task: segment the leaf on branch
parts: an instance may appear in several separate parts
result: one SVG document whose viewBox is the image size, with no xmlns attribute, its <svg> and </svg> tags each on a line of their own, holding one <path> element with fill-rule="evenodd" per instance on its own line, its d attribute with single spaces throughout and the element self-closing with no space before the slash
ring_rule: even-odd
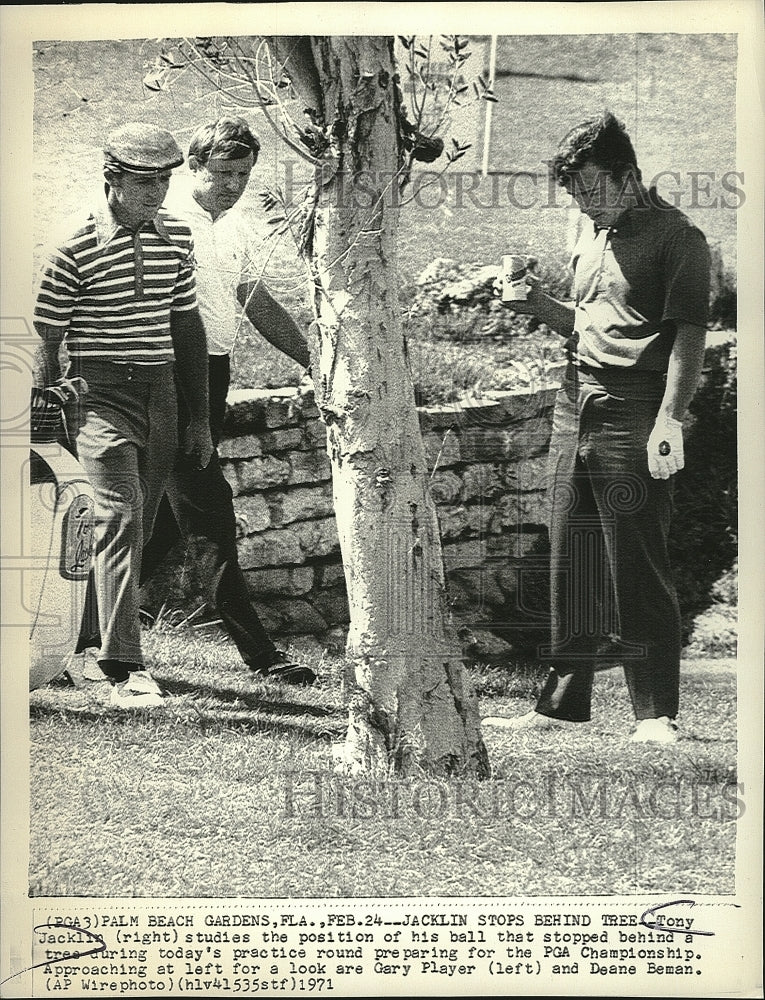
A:
<svg viewBox="0 0 765 1000">
<path fill-rule="evenodd" d="M 487 92 L 482 95 L 482 99 L 486 100 L 491 102 L 498 103 L 498 99 L 493 93 Z"/>
<path fill-rule="evenodd" d="M 159 92 L 163 90 L 163 84 L 161 78 L 154 74 L 147 74 L 142 81 L 143 85 L 149 90 L 155 92 Z"/>
<path fill-rule="evenodd" d="M 258 196 L 265 211 L 270 211 L 279 204 L 284 204 L 284 199 L 282 191 L 278 189 L 276 193 L 269 191 L 263 191 L 259 192 Z"/>
<path fill-rule="evenodd" d="M 439 137 L 429 137 L 417 134 L 412 152 L 412 157 L 415 161 L 430 163 L 436 160 L 444 152 L 444 141 Z"/>
<path fill-rule="evenodd" d="M 415 36 L 398 36 L 401 44 L 408 50 L 410 49 L 415 40 Z"/>
</svg>

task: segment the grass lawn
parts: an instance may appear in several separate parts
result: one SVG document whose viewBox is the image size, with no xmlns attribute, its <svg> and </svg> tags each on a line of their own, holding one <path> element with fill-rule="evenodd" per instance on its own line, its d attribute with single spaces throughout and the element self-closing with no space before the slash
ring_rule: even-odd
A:
<svg viewBox="0 0 765 1000">
<path fill-rule="evenodd" d="M 296 640 L 290 650 L 319 670 L 318 684 L 307 690 L 253 679 L 228 640 L 214 628 L 180 630 L 159 626 L 145 635 L 152 670 L 169 695 L 165 708 L 132 714 L 108 707 L 108 684 L 90 684 L 88 691 L 55 684 L 31 694 L 31 776 L 30 891 L 32 895 L 309 897 L 330 896 L 628 894 L 649 891 L 728 894 L 734 891 L 736 824 L 735 677 L 732 660 L 685 660 L 681 693 L 683 739 L 673 747 L 630 744 L 631 715 L 621 670 L 598 676 L 591 724 L 523 735 L 484 728 L 494 776 L 485 784 L 394 779 L 378 784 L 333 773 L 331 747 L 346 731 L 340 684 L 342 659 L 337 650 L 310 639 Z M 525 712 L 542 679 L 537 668 L 504 671 L 479 665 L 474 671 L 483 716 Z"/>
</svg>

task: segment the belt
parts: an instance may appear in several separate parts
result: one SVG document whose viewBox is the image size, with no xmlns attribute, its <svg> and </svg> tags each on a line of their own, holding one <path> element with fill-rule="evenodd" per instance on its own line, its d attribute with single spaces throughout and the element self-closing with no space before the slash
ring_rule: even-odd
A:
<svg viewBox="0 0 765 1000">
<path fill-rule="evenodd" d="M 662 395 L 666 382 L 666 372 L 643 369 L 610 367 L 596 368 L 582 364 L 570 363 L 566 375 L 567 381 L 601 386 L 607 390 L 629 394 L 633 392 L 654 392 Z"/>
<path fill-rule="evenodd" d="M 100 385 L 141 384 L 148 384 L 166 381 L 173 376 L 174 366 L 172 362 L 157 364 L 141 364 L 129 362 L 117 362 L 77 358 L 72 360 L 66 376 L 81 375 L 89 384 Z"/>
</svg>

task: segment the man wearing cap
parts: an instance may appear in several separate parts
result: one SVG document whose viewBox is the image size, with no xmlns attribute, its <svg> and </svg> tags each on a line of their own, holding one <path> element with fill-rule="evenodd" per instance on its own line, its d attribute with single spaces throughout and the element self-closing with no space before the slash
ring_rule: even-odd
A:
<svg viewBox="0 0 765 1000">
<path fill-rule="evenodd" d="M 173 170 L 184 158 L 171 133 L 146 123 L 130 123 L 111 133 L 104 149 L 104 199 L 67 225 L 44 264 L 35 310 L 35 328 L 41 339 L 34 378 L 38 387 L 56 386 L 67 400 L 78 456 L 93 486 L 95 505 L 95 581 L 101 635 L 100 666 L 112 683 L 112 704 L 127 708 L 156 706 L 162 702 L 161 690 L 144 666 L 140 637 L 138 590 L 143 542 L 148 537 L 177 447 L 176 382 L 188 412 L 182 445 L 198 466 L 207 466 L 211 455 L 204 328 L 197 308 L 192 235 L 188 227 L 161 208 Z M 63 377 L 59 358 L 62 342 L 70 359 Z"/>
<path fill-rule="evenodd" d="M 230 356 L 240 322 L 240 307 L 260 333 L 275 346 L 306 368 L 309 363 L 307 343 L 290 315 L 268 292 L 257 265 L 258 247 L 246 217 L 235 207 L 245 190 L 261 146 L 243 118 L 226 116 L 197 128 L 189 145 L 190 185 L 174 188 L 167 201 L 171 211 L 189 225 L 194 238 L 198 300 L 207 338 L 211 435 L 216 447 L 222 434 L 230 376 Z M 309 667 L 289 662 L 268 636 L 252 604 L 238 558 L 232 493 L 215 452 L 209 464 L 202 470 L 181 455 L 168 480 L 167 499 L 161 505 L 153 536 L 144 551 L 143 580 L 148 579 L 181 534 L 195 558 L 208 601 L 215 607 L 245 663 L 257 673 L 295 684 L 311 684 L 316 677 Z M 183 402 L 178 408 L 183 420 Z"/>
</svg>

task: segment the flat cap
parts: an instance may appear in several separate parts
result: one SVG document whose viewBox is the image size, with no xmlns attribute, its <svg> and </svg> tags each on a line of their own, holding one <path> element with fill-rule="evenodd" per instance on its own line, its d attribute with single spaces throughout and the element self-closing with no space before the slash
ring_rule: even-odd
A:
<svg viewBox="0 0 765 1000">
<path fill-rule="evenodd" d="M 183 155 L 176 141 L 169 131 L 148 123 L 132 122 L 124 125 L 110 133 L 104 147 L 105 163 L 134 173 L 150 173 L 167 170 L 180 166 L 184 161 Z"/>
</svg>

